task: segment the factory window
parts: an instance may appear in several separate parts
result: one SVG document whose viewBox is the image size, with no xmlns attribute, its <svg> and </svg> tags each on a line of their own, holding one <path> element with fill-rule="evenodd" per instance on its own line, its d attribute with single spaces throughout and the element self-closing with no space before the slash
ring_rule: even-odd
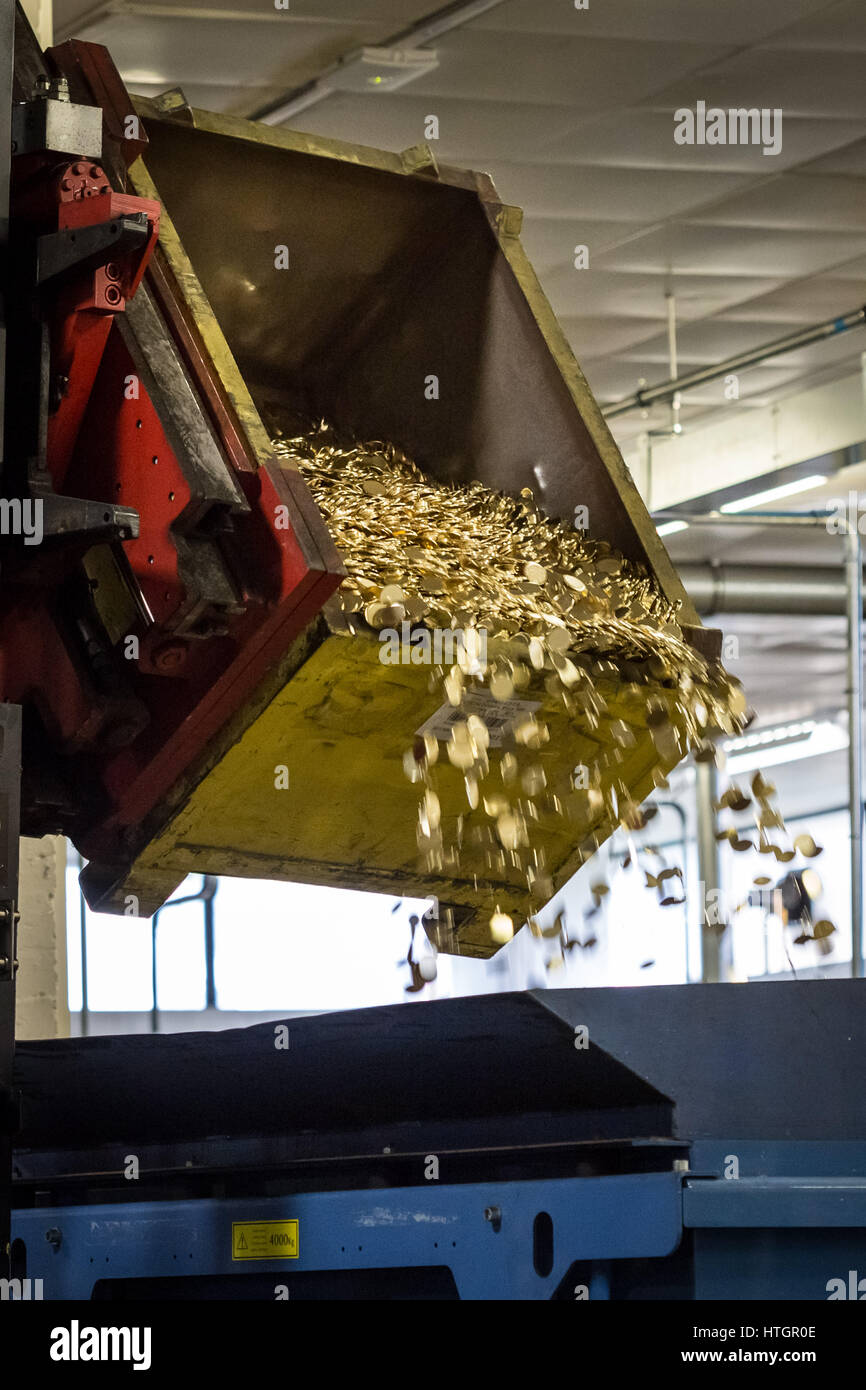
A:
<svg viewBox="0 0 866 1390">
<path fill-rule="evenodd" d="M 412 978 L 405 963 L 411 934 L 410 915 L 423 913 L 428 901 L 276 882 L 190 875 L 152 919 L 91 912 L 78 887 L 79 857 L 71 850 L 67 870 L 68 1005 L 97 1031 L 196 1026 L 196 1015 L 209 1011 L 270 1015 L 356 1007 L 401 1001 Z M 481 962 L 440 960 L 439 993 L 470 992 L 473 966 L 477 972 Z"/>
<path fill-rule="evenodd" d="M 576 882 L 562 894 L 570 931 L 584 941 L 597 934 L 594 948 L 571 952 L 558 971 L 546 971 L 536 944 L 522 932 L 491 962 L 439 955 L 437 979 L 420 993 L 406 992 L 412 977 L 406 962 L 412 913 L 422 914 L 426 902 L 370 893 L 249 879 L 188 877 L 153 920 L 93 913 L 83 904 L 77 883 L 78 855 L 70 856 L 67 887 L 69 1005 L 91 1032 L 210 1027 L 261 1017 L 361 1007 L 500 990 L 573 985 L 670 984 L 700 978 L 699 874 L 694 839 L 682 839 L 682 823 L 669 802 L 656 822 L 657 864 L 680 864 L 685 870 L 685 903 L 665 907 L 644 886 L 643 873 L 628 866 L 628 840 L 616 835 L 593 867 L 593 876 L 606 876 L 611 887 L 602 913 L 583 922 Z M 845 973 L 851 958 L 847 812 L 840 809 L 789 823 L 789 833 L 810 832 L 825 846 L 808 879 L 815 895 L 808 905 L 812 921 L 826 916 L 839 930 L 825 943 L 792 944 L 798 927 L 783 929 L 768 891 L 762 902 L 752 880 L 767 873 L 773 889 L 787 876 L 787 865 L 770 869 L 757 853 L 722 856 L 725 904 L 747 905 L 731 915 L 727 968 L 735 980 L 806 973 Z"/>
<path fill-rule="evenodd" d="M 206 963 L 203 900 L 181 901 L 201 892 L 202 876 L 194 876 L 183 883 L 155 919 L 92 912 L 82 898 L 78 884 L 79 858 L 73 854 L 67 866 L 67 926 L 69 1010 L 87 1010 L 102 1014 L 153 1011 L 155 986 L 157 1008 L 168 1011 L 204 1009 L 206 1002 Z"/>
<path fill-rule="evenodd" d="M 339 1009 L 398 1000 L 405 988 L 400 972 L 409 947 L 409 914 L 424 912 L 427 902 L 305 885 L 225 878 L 220 880 L 215 932 L 215 976 L 219 1007 L 232 1010 Z"/>
</svg>

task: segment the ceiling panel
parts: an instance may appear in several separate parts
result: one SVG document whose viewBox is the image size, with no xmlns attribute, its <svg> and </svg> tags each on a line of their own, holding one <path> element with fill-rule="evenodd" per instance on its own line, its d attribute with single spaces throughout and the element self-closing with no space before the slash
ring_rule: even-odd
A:
<svg viewBox="0 0 866 1390">
<path fill-rule="evenodd" d="M 866 139 L 858 139 L 810 162 L 805 171 L 809 174 L 834 174 L 866 176 Z"/>
<path fill-rule="evenodd" d="M 290 13 L 305 18 L 313 18 L 320 22 L 329 21 L 353 21 L 362 18 L 367 22 L 389 25 L 387 33 L 391 34 L 428 15 L 432 9 L 429 0 L 290 0 Z M 261 7 L 261 0 L 246 0 L 246 4 L 255 7 Z M 231 4 L 233 0 L 224 0 L 224 3 Z"/>
<path fill-rule="evenodd" d="M 552 270 L 545 275 L 545 290 L 552 301 L 573 306 L 573 311 L 594 314 L 608 313 L 640 319 L 666 320 L 667 311 L 665 295 L 669 292 L 675 295 L 678 320 L 683 321 L 710 316 L 741 307 L 748 317 L 748 307 L 752 300 L 762 301 L 771 297 L 769 293 L 784 283 L 781 278 L 683 275 L 659 276 L 592 269 L 576 271 L 570 261 L 566 267 Z M 851 298 L 851 292 L 845 281 L 841 283 L 846 300 Z"/>
<path fill-rule="evenodd" d="M 601 316 L 583 315 L 570 315 L 553 300 L 553 306 L 575 352 L 580 360 L 590 354 L 597 356 L 612 354 L 622 354 L 627 358 L 633 344 L 644 336 L 653 340 L 654 320 L 607 314 Z"/>
<path fill-rule="evenodd" d="M 820 53 L 751 48 L 702 71 L 674 81 L 649 100 L 639 99 L 644 104 L 665 107 L 694 106 L 698 100 L 704 100 L 708 106 L 727 108 L 735 107 L 781 108 L 786 116 L 862 118 L 866 115 L 866 85 L 863 81 L 863 58 L 858 52 L 824 50 Z"/>
<path fill-rule="evenodd" d="M 425 116 L 438 116 L 440 139 L 430 142 L 441 162 L 490 171 L 503 198 L 525 208 L 523 242 L 594 389 L 605 402 L 669 376 L 665 294 L 675 294 L 682 367 L 700 365 L 851 308 L 866 297 L 866 82 L 863 60 L 866 0 L 591 0 L 589 10 L 575 10 L 571 0 L 506 0 L 479 18 L 438 38 L 439 68 L 396 93 L 334 94 L 293 117 L 298 129 L 398 151 L 423 140 Z M 107 43 L 130 86 L 150 94 L 179 84 L 195 105 L 244 113 L 285 96 L 361 43 L 379 43 L 438 6 L 439 0 L 293 0 L 290 10 L 277 13 L 263 0 L 167 0 L 151 6 L 128 1 L 113 18 L 87 0 L 54 0 L 60 25 L 86 10 L 92 19 L 83 36 Z M 856 368 L 864 334 L 857 333 L 774 360 L 741 375 L 739 402 L 724 402 L 722 382 L 707 383 L 684 400 L 682 420 L 689 424 L 724 409 L 744 411 Z M 750 146 L 677 146 L 673 139 L 674 109 L 700 99 L 717 106 L 783 106 L 783 145 L 777 158 Z M 665 405 L 612 422 L 623 444 L 648 427 L 666 427 L 670 411 Z M 574 247 L 589 246 L 590 268 L 574 269 Z"/>
<path fill-rule="evenodd" d="M 826 7 L 827 0 L 743 0 L 725 0 L 725 4 L 705 4 L 698 0 L 606 0 L 593 0 L 588 9 L 577 12 L 568 0 L 510 0 L 473 22 L 473 27 L 484 29 L 505 29 L 519 32 L 569 35 L 577 31 L 586 36 L 637 39 L 660 44 L 672 36 L 701 43 L 715 42 L 732 46 L 753 43 L 790 26 L 793 20 L 818 13 Z"/>
<path fill-rule="evenodd" d="M 435 143 L 436 156 L 443 162 L 455 162 L 485 168 L 491 160 L 528 161 L 538 156 L 553 134 L 568 129 L 573 119 L 568 109 L 518 102 L 503 105 L 460 98 L 436 97 L 435 112 L 431 112 L 431 99 L 409 88 L 406 93 L 355 95 L 338 93 L 292 118 L 292 128 L 344 139 L 352 130 L 363 129 L 363 143 L 397 152 L 424 140 L 425 117 L 435 113 L 439 123 L 439 138 Z"/>
<path fill-rule="evenodd" d="M 783 144 L 778 156 L 764 156 L 760 147 L 731 145 L 720 146 L 678 145 L 674 139 L 674 105 L 668 111 L 651 111 L 636 107 L 577 119 L 561 135 L 552 131 L 549 141 L 541 147 L 545 162 L 600 165 L 613 170 L 624 167 L 645 169 L 706 170 L 714 174 L 749 173 L 765 179 L 794 165 L 823 156 L 844 161 L 846 148 L 866 139 L 866 121 L 793 118 L 786 116 L 783 123 Z"/>
<path fill-rule="evenodd" d="M 866 255 L 866 227 L 862 233 L 847 232 L 789 231 L 776 228 L 751 228 L 735 229 L 692 224 L 676 223 L 634 239 L 619 248 L 600 254 L 601 268 L 662 273 L 670 271 L 692 274 L 700 273 L 711 265 L 715 274 L 770 276 L 782 266 L 791 278 L 829 270 L 854 258 Z"/>
<path fill-rule="evenodd" d="M 803 48 L 813 53 L 817 50 L 857 51 L 866 52 L 866 7 L 861 0 L 838 0 L 838 3 L 811 6 L 815 13 L 790 24 L 778 41 L 786 48 Z"/>
<path fill-rule="evenodd" d="M 866 284 L 866 256 L 854 258 L 841 264 L 833 269 L 832 274 L 836 279 Z"/>
<path fill-rule="evenodd" d="M 666 294 L 676 296 L 678 320 L 686 322 L 692 318 L 705 318 L 741 307 L 748 318 L 748 305 L 754 300 L 769 299 L 771 291 L 784 284 L 780 278 L 727 275 L 632 275 L 625 271 L 588 270 L 576 271 L 570 267 L 565 270 L 550 271 L 545 278 L 545 288 L 549 296 L 590 314 L 608 313 L 661 320 L 667 316 Z M 852 292 L 845 286 L 848 300 Z"/>
<path fill-rule="evenodd" d="M 866 348 L 864 329 L 860 328 L 805 347 L 798 348 L 781 356 L 768 358 L 765 364 L 770 367 L 778 366 L 780 370 L 797 369 L 806 377 L 834 364 L 848 364 L 853 372 L 859 368 L 860 355 Z"/>
<path fill-rule="evenodd" d="M 440 56 L 440 67 L 414 82 L 414 89 L 427 95 L 459 96 L 471 92 L 478 100 L 531 102 L 548 106 L 563 105 L 582 112 L 617 106 L 619 93 L 627 94 L 632 101 L 647 99 L 676 75 L 684 75 L 719 58 L 727 50 L 725 46 L 671 41 L 665 44 L 662 61 L 657 46 L 629 40 L 587 38 L 581 35 L 536 35 L 529 44 L 523 34 L 479 29 L 471 26 L 436 39 L 435 46 Z"/>
<path fill-rule="evenodd" d="M 620 169 L 555 165 L 520 165 L 494 161 L 489 167 L 500 193 L 508 200 L 531 210 L 531 215 L 552 218 L 582 217 L 623 222 L 657 222 L 679 215 L 699 216 L 701 209 L 746 188 L 752 182 L 747 175 L 692 171 L 630 169 L 626 177 Z"/>
<path fill-rule="evenodd" d="M 799 325 L 809 324 L 845 313 L 857 307 L 858 297 L 850 282 L 831 274 L 790 282 L 754 299 L 719 311 L 721 320 L 754 318 L 776 326 L 777 335 Z"/>
<path fill-rule="evenodd" d="M 787 228 L 807 228 L 823 231 L 838 229 L 866 229 L 866 179 L 828 175 L 814 176 L 790 173 L 734 194 L 708 212 L 689 214 L 689 221 L 712 222 L 720 226 Z"/>
<path fill-rule="evenodd" d="M 184 81 L 183 90 L 190 105 L 201 110 L 244 116 L 249 100 L 249 89 L 239 89 L 230 85 L 214 86 L 196 82 Z M 129 86 L 136 95 L 154 98 L 167 91 L 165 81 L 156 83 L 138 82 Z M 256 88 L 256 101 L 262 103 L 278 99 L 283 91 L 282 86 L 262 87 Z M 239 101 L 239 90 L 245 91 L 246 96 Z"/>
<path fill-rule="evenodd" d="M 570 219 L 556 218 L 547 219 L 531 216 L 524 219 L 521 239 L 536 270 L 542 276 L 555 269 L 559 271 L 566 269 L 574 275 L 591 273 L 574 269 L 575 247 L 579 245 L 589 247 L 590 266 L 607 250 L 621 246 L 633 237 L 644 235 L 642 225 L 619 222 L 605 222 L 586 217 Z M 505 188 L 497 188 L 505 199 Z"/>
<path fill-rule="evenodd" d="M 735 321 L 717 318 L 709 321 L 681 324 L 677 336 L 677 350 L 681 372 L 723 360 L 737 353 L 757 348 L 780 335 L 776 325 L 762 321 Z M 645 339 L 636 350 L 622 354 L 627 361 L 637 356 L 644 361 L 668 364 L 670 358 L 666 332 Z"/>
<path fill-rule="evenodd" d="M 201 19 L 128 14 L 112 16 L 86 29 L 87 40 L 106 45 L 129 87 L 136 91 L 141 84 L 161 84 L 163 89 L 178 84 L 214 87 L 255 88 L 289 85 L 309 79 L 354 43 L 365 43 L 368 25 L 337 26 L 297 21 L 287 24 L 242 24 L 215 18 Z"/>
<path fill-rule="evenodd" d="M 82 21 L 87 17 L 108 13 L 150 15 L 168 22 L 197 10 L 203 24 L 217 11 L 236 17 L 239 23 L 275 23 L 287 27 L 299 19 L 334 26 L 363 23 L 371 29 L 372 41 L 386 37 L 428 14 L 431 6 L 424 0 L 289 0 L 289 8 L 278 10 L 272 2 L 264 6 L 261 0 L 209 0 L 199 5 L 193 0 L 109 0 L 103 4 L 90 0 L 54 0 L 55 35 L 74 25 L 80 33 Z"/>
</svg>

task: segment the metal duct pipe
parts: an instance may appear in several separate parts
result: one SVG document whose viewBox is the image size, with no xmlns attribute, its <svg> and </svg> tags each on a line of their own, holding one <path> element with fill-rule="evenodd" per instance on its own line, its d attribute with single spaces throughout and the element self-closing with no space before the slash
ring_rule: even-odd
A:
<svg viewBox="0 0 866 1390">
<path fill-rule="evenodd" d="M 720 363 L 644 388 L 603 410 L 605 419 L 613 419 L 636 409 L 649 407 L 657 401 L 670 398 L 674 395 L 718 379 L 728 374 L 746 369 L 776 356 L 829 338 L 863 325 L 866 320 L 866 308 L 862 307 L 848 313 L 785 336 L 761 347 L 739 353 Z"/>
<path fill-rule="evenodd" d="M 725 613 L 809 616 L 815 615 L 842 616 L 846 614 L 846 582 L 844 572 L 836 567 L 807 568 L 791 566 L 680 564 L 676 566 L 687 592 L 701 617 Z"/>
</svg>

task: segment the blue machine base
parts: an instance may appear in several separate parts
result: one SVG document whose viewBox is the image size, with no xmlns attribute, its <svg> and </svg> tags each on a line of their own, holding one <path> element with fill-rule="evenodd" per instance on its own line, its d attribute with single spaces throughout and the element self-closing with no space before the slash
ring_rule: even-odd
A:
<svg viewBox="0 0 866 1390">
<path fill-rule="evenodd" d="M 19 1210 L 13 1216 L 13 1235 L 31 1281 L 42 1280 L 40 1295 L 47 1300 L 79 1300 L 94 1297 L 235 1297 L 246 1282 L 249 1297 L 275 1299 L 317 1295 L 303 1292 L 307 1276 L 338 1271 L 355 1276 L 347 1296 L 360 1296 L 373 1271 L 400 1271 L 406 1290 L 384 1296 L 412 1298 L 413 1275 L 435 1274 L 428 1296 L 516 1300 L 633 1298 L 828 1299 L 840 1279 L 850 1292 L 862 1277 L 866 1299 L 866 1181 L 859 1178 L 745 1178 L 729 1181 L 691 1171 L 485 1184 L 439 1185 L 435 1180 L 418 1187 L 299 1194 L 288 1197 L 129 1202 Z M 297 1245 L 286 1258 L 256 1258 L 232 1236 L 237 1223 L 272 1223 L 297 1221 Z M 275 1227 L 264 1226 L 257 1236 L 267 1244 Z"/>
</svg>

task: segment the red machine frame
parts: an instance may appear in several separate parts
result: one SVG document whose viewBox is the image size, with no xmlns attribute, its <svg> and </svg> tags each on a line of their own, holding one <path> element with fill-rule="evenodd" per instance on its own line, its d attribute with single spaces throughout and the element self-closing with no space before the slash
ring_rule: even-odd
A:
<svg viewBox="0 0 866 1390">
<path fill-rule="evenodd" d="M 24 705 L 31 739 L 44 742 L 60 763 L 59 783 L 74 784 L 76 795 L 64 802 L 62 790 L 25 789 L 25 834 L 64 829 L 93 864 L 90 884 L 108 884 L 130 859 L 143 828 L 228 720 L 239 710 L 340 583 L 341 564 L 300 476 L 272 463 L 260 466 L 166 267 L 156 258 L 160 205 L 125 192 L 126 165 L 146 148 L 146 137 L 105 48 L 73 40 L 45 54 L 50 78 L 66 80 L 72 102 L 103 109 L 103 161 L 30 153 L 13 166 L 12 226 L 18 241 L 60 258 L 61 269 L 33 287 L 31 302 L 46 328 L 49 381 L 43 428 L 44 454 L 30 470 L 30 496 L 54 505 L 63 499 L 104 506 L 105 535 L 64 524 L 31 554 L 18 545 L 12 577 L 0 593 L 0 697 Z M 166 416 L 166 401 L 142 380 L 120 320 L 138 292 L 173 353 L 207 433 L 223 470 L 212 493 L 193 481 Z M 83 579 L 82 561 L 97 543 L 107 544 L 133 610 L 132 621 L 111 633 L 92 578 Z M 120 235 L 119 248 L 64 265 L 86 239 Z M 203 567 L 202 596 L 191 576 Z M 131 518 L 124 534 L 117 517 Z"/>
</svg>

